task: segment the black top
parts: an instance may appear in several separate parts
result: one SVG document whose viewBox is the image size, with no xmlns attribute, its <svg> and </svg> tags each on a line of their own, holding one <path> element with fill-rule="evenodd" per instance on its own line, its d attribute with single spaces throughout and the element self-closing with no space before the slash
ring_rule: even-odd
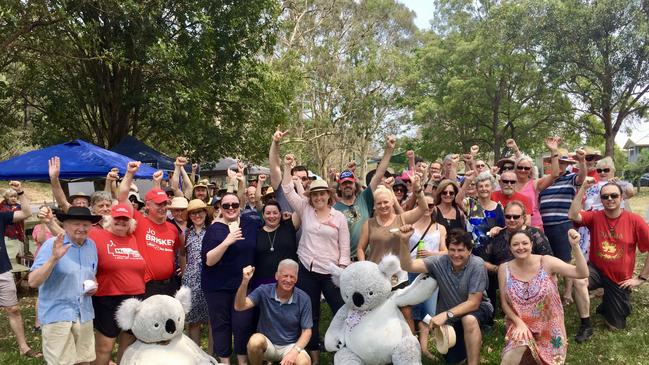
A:
<svg viewBox="0 0 649 365">
<path fill-rule="evenodd" d="M 485 261 L 494 265 L 500 265 L 514 258 L 509 247 L 509 241 L 510 235 L 506 228 L 499 232 L 499 234 L 492 238 L 485 244 L 475 248 L 474 253 L 479 256 Z M 539 255 L 553 255 L 553 253 L 547 237 L 542 231 L 534 227 L 527 227 L 525 230 L 529 233 L 532 238 L 532 253 Z"/>
<path fill-rule="evenodd" d="M 285 259 L 289 258 L 298 262 L 296 231 L 291 219 L 286 220 L 282 220 L 276 231 L 268 232 L 260 227 L 257 233 L 254 263 L 255 269 L 253 281 L 260 283 L 266 283 L 270 280 L 273 281 L 279 262 Z"/>
<path fill-rule="evenodd" d="M 466 231 L 466 228 L 463 215 L 458 207 L 454 205 L 454 208 L 456 212 L 456 219 L 448 219 L 444 217 L 440 209 L 435 209 L 436 212 L 435 217 L 435 221 L 440 224 L 446 228 L 446 232 L 450 232 L 453 228 L 454 229 L 458 228 Z"/>
</svg>

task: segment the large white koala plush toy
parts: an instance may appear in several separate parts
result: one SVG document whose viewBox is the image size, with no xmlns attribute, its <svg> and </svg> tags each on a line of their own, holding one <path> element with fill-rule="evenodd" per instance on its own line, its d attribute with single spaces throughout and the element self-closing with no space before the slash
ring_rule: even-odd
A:
<svg viewBox="0 0 649 365">
<path fill-rule="evenodd" d="M 429 298 L 437 287 L 437 282 L 428 275 L 420 274 L 413 283 L 405 288 L 391 292 L 391 277 L 400 270 L 399 259 L 392 254 L 383 258 L 379 265 L 369 261 L 354 262 L 343 270 L 332 265 L 331 269 L 333 281 L 340 287 L 345 305 L 336 313 L 325 335 L 325 346 L 328 351 L 335 351 L 334 365 L 376 365 L 380 364 L 409 365 L 421 364 L 421 351 L 417 339 L 411 332 L 399 308 L 420 303 Z"/>
<path fill-rule="evenodd" d="M 185 315 L 191 309 L 191 295 L 189 287 L 181 287 L 174 297 L 163 295 L 154 295 L 142 301 L 137 299 L 127 299 L 121 304 L 116 313 L 117 323 L 122 330 L 131 330 L 138 340 L 127 348 L 120 363 L 122 365 L 147 365 L 151 364 L 164 365 L 217 365 L 217 361 L 199 348 L 190 338 L 183 334 Z"/>
</svg>

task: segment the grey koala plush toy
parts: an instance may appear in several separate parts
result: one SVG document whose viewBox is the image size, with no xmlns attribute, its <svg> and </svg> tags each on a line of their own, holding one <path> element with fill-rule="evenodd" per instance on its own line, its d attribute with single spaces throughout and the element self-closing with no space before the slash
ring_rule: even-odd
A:
<svg viewBox="0 0 649 365">
<path fill-rule="evenodd" d="M 335 351 L 334 365 L 375 365 L 391 363 L 395 365 L 414 365 L 421 364 L 421 351 L 417 339 L 411 332 L 398 307 L 418 304 L 429 298 L 437 287 L 437 282 L 428 275 L 420 274 L 413 283 L 405 288 L 392 292 L 390 277 L 400 271 L 399 259 L 392 254 L 384 257 L 378 265 L 369 261 L 354 262 L 343 270 L 332 264 L 330 269 L 334 283 L 340 287 L 342 297 L 345 303 L 334 316 L 325 336 L 325 346 L 328 351 Z"/>
<path fill-rule="evenodd" d="M 117 310 L 116 317 L 119 327 L 124 330 L 131 330 L 138 340 L 127 348 L 121 360 L 120 365 L 147 365 L 151 364 L 164 365 L 215 365 L 219 364 L 215 359 L 207 354 L 187 336 L 183 334 L 185 315 L 191 309 L 191 293 L 189 287 L 181 287 L 174 297 L 163 295 L 154 295 L 142 301 L 134 298 L 125 300 Z"/>
</svg>

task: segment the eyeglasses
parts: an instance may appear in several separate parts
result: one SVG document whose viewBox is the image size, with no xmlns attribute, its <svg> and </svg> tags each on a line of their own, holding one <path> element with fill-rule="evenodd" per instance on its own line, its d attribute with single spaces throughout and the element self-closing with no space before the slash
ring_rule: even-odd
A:
<svg viewBox="0 0 649 365">
<path fill-rule="evenodd" d="M 596 169 L 597 173 L 608 173 L 612 170 L 609 168 L 606 168 L 602 169 Z"/>
<path fill-rule="evenodd" d="M 512 185 L 516 184 L 517 181 L 515 180 L 507 180 L 501 179 L 500 182 L 504 185 Z"/>
<path fill-rule="evenodd" d="M 585 155 L 585 160 L 590 162 L 591 161 L 592 161 L 597 157 L 594 155 L 587 155 L 586 157 Z"/>
<path fill-rule="evenodd" d="M 238 209 L 240 206 L 240 204 L 238 203 L 225 203 L 221 205 L 222 209 L 227 210 L 234 209 Z"/>
<path fill-rule="evenodd" d="M 487 165 L 483 164 L 476 164 L 475 167 L 478 168 L 483 168 Z"/>
<path fill-rule="evenodd" d="M 521 218 L 521 215 L 507 214 L 505 214 L 505 218 L 509 220 L 517 220 Z"/>
<path fill-rule="evenodd" d="M 613 193 L 611 194 L 601 194 L 600 196 L 601 200 L 614 200 L 619 198 L 620 196 L 621 195 L 617 193 Z"/>
<path fill-rule="evenodd" d="M 501 171 L 509 171 L 514 169 L 514 166 L 512 165 L 504 165 L 501 169 Z"/>
<path fill-rule="evenodd" d="M 531 167 L 525 166 L 518 166 L 516 167 L 518 171 L 519 170 L 530 171 L 531 169 Z"/>
<path fill-rule="evenodd" d="M 441 195 L 446 196 L 454 196 L 456 194 L 455 191 L 443 191 L 441 194 Z"/>
</svg>

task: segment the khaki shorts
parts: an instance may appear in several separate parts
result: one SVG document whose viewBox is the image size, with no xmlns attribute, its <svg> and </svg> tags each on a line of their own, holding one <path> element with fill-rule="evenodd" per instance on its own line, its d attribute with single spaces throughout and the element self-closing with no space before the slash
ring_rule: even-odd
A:
<svg viewBox="0 0 649 365">
<path fill-rule="evenodd" d="M 277 346 L 273 344 L 267 337 L 266 342 L 267 346 L 266 350 L 264 354 L 264 360 L 269 361 L 281 361 L 286 354 L 292 350 L 295 344 L 290 344 L 282 346 Z M 309 358 L 310 358 L 308 354 L 305 350 L 300 351 Z"/>
<path fill-rule="evenodd" d="M 95 360 L 95 346 L 93 326 L 93 321 L 91 320 L 84 323 L 76 322 L 58 322 L 47 324 L 42 326 L 42 350 L 45 362 L 50 365 L 70 365 L 82 362 L 90 362 Z"/>
<path fill-rule="evenodd" d="M 12 273 L 9 269 L 7 272 L 0 274 L 0 307 L 10 307 L 14 306 L 18 304 L 17 293 L 14 278 Z"/>
</svg>

